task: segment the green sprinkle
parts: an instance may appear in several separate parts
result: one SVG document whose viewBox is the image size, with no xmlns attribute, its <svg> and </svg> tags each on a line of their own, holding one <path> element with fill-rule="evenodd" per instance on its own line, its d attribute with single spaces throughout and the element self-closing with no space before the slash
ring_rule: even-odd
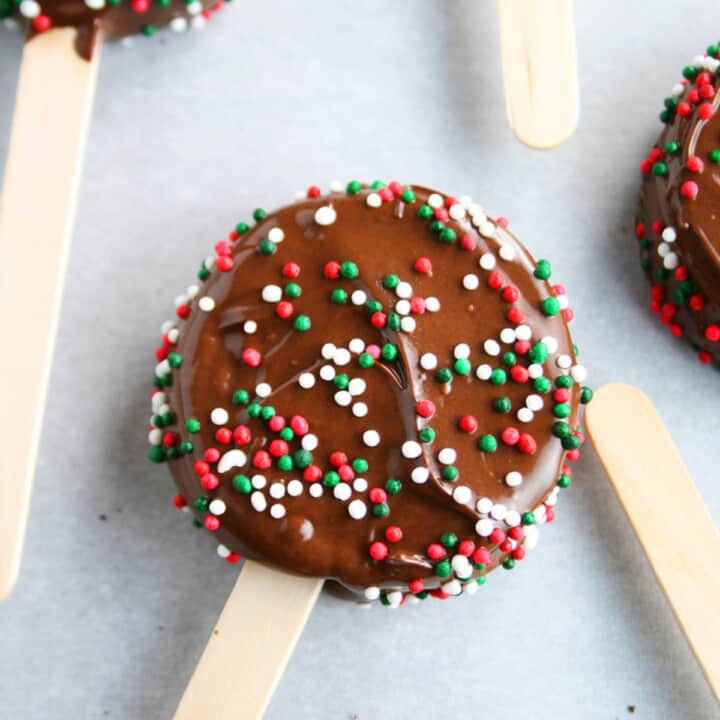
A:
<svg viewBox="0 0 720 720">
<path fill-rule="evenodd" d="M 275 416 L 276 412 L 275 408 L 272 406 L 264 406 L 261 410 L 260 416 L 261 416 L 263 420 L 268 421 Z"/>
<path fill-rule="evenodd" d="M 250 227 L 247 223 L 243 222 L 241 222 L 236 225 L 235 230 L 236 234 L 240 236 L 248 232 L 248 231 Z"/>
<path fill-rule="evenodd" d="M 720 164 L 720 149 L 715 148 L 717 149 L 713 149 L 710 153 L 710 159 L 713 163 L 718 164 Z"/>
<path fill-rule="evenodd" d="M 687 79 L 691 81 L 695 79 L 698 73 L 697 69 L 692 66 L 687 66 L 683 68 L 682 75 Z"/>
<path fill-rule="evenodd" d="M 203 263 L 200 269 L 197 274 L 198 279 L 203 282 L 210 276 L 210 273 Z"/>
<path fill-rule="evenodd" d="M 446 532 L 441 535 L 440 539 L 440 543 L 446 548 L 450 549 L 455 547 L 458 543 L 458 538 L 456 534 L 451 532 Z"/>
<path fill-rule="evenodd" d="M 160 445 L 151 447 L 148 453 L 148 457 L 151 461 L 156 463 L 160 463 L 164 462 L 165 458 L 165 453 L 162 446 Z"/>
<path fill-rule="evenodd" d="M 249 417 L 254 419 L 259 418 L 262 410 L 262 406 L 257 402 L 253 402 L 248 405 L 247 410 Z"/>
<path fill-rule="evenodd" d="M 277 247 L 275 243 L 268 238 L 265 238 L 259 243 L 258 248 L 258 252 L 263 255 L 267 256 L 272 255 L 277 251 Z"/>
<path fill-rule="evenodd" d="M 493 401 L 493 408 L 496 412 L 505 413 L 509 412 L 511 409 L 511 402 L 509 397 L 504 396 L 497 398 Z"/>
<path fill-rule="evenodd" d="M 542 342 L 537 342 L 531 349 L 527 355 L 532 364 L 543 364 L 547 359 L 549 353 L 546 345 Z"/>
<path fill-rule="evenodd" d="M 435 572 L 438 577 L 444 578 L 449 576 L 452 571 L 450 562 L 446 559 L 439 561 L 436 567 Z"/>
<path fill-rule="evenodd" d="M 501 358 L 502 363 L 508 367 L 512 367 L 517 364 L 517 357 L 515 353 L 511 352 L 505 352 Z"/>
<path fill-rule="evenodd" d="M 358 267 L 354 262 L 350 261 L 346 261 L 341 264 L 340 269 L 340 273 L 343 278 L 348 279 L 356 279 L 359 275 L 359 271 Z"/>
<path fill-rule="evenodd" d="M 551 388 L 551 383 L 549 379 L 543 376 L 542 376 L 535 379 L 533 384 L 534 388 L 537 392 L 543 393 L 547 393 Z"/>
<path fill-rule="evenodd" d="M 294 323 L 294 328 L 299 332 L 305 332 L 309 330 L 311 326 L 311 322 L 310 318 L 306 315 L 299 315 L 296 319 Z"/>
<path fill-rule="evenodd" d="M 399 285 L 400 281 L 398 275 L 394 274 L 387 274 L 383 279 L 383 284 L 385 288 L 393 290 Z"/>
<path fill-rule="evenodd" d="M 556 417 L 562 418 L 566 418 L 570 416 L 571 412 L 571 408 L 569 404 L 565 403 L 558 403 L 554 406 L 553 413 Z"/>
<path fill-rule="evenodd" d="M 302 292 L 301 286 L 297 283 L 291 282 L 286 286 L 284 291 L 286 296 L 293 299 L 300 297 Z"/>
<path fill-rule="evenodd" d="M 335 304 L 346 304 L 349 298 L 348 294 L 344 289 L 340 288 L 335 288 L 331 293 L 331 302 Z"/>
<path fill-rule="evenodd" d="M 505 370 L 499 368 L 492 371 L 490 378 L 490 382 L 494 385 L 502 385 L 506 383 L 507 379 L 507 374 Z"/>
<path fill-rule="evenodd" d="M 558 479 L 557 486 L 564 489 L 571 485 L 571 478 L 567 475 L 561 474 Z"/>
<path fill-rule="evenodd" d="M 390 509 L 388 503 L 378 503 L 373 506 L 372 512 L 375 517 L 380 518 L 384 518 L 388 517 L 390 513 Z"/>
<path fill-rule="evenodd" d="M 233 393 L 232 399 L 232 403 L 236 405 L 243 405 L 249 403 L 249 393 L 245 390 L 238 390 Z"/>
<path fill-rule="evenodd" d="M 666 153 L 670 155 L 676 155 L 680 153 L 681 147 L 677 142 L 672 141 L 667 143 L 666 143 L 664 148 Z"/>
<path fill-rule="evenodd" d="M 348 388 L 349 382 L 349 375 L 342 373 L 336 375 L 333 381 L 335 387 L 340 390 L 344 390 Z"/>
<path fill-rule="evenodd" d="M 328 488 L 333 488 L 337 486 L 340 482 L 340 478 L 339 474 L 335 471 L 328 471 L 323 478 L 323 485 Z"/>
<path fill-rule="evenodd" d="M 581 445 L 581 441 L 579 437 L 572 435 L 562 439 L 562 445 L 564 449 L 570 451 L 574 450 L 579 449 Z"/>
<path fill-rule="evenodd" d="M 182 356 L 178 353 L 172 352 L 167 355 L 168 362 L 171 368 L 176 369 L 181 367 L 182 363 Z"/>
<path fill-rule="evenodd" d="M 541 304 L 541 309 L 543 313 L 547 316 L 553 316 L 557 315 L 560 311 L 560 305 L 558 301 L 555 297 L 547 297 Z"/>
<path fill-rule="evenodd" d="M 352 467 L 355 473 L 365 473 L 368 469 L 369 465 L 366 459 L 362 458 L 357 458 L 352 461 Z"/>
<path fill-rule="evenodd" d="M 387 343 L 382 346 L 381 354 L 383 358 L 388 361 L 394 361 L 397 357 L 399 353 L 398 347 L 393 343 Z"/>
<path fill-rule="evenodd" d="M 418 209 L 417 213 L 419 218 L 426 220 L 432 217 L 433 213 L 432 208 L 428 205 L 421 205 Z"/>
<path fill-rule="evenodd" d="M 580 394 L 580 402 L 583 404 L 588 404 L 592 400 L 593 396 L 593 392 L 591 388 L 587 387 L 582 387 Z"/>
<path fill-rule="evenodd" d="M 437 372 L 435 376 L 436 380 L 441 383 L 447 383 L 451 381 L 453 376 L 451 370 L 447 368 L 440 368 Z"/>
<path fill-rule="evenodd" d="M 497 440 L 494 436 L 489 434 L 485 434 L 479 438 L 477 444 L 479 449 L 485 452 L 493 453 L 497 450 L 498 446 Z"/>
<path fill-rule="evenodd" d="M 241 493 L 245 494 L 249 494 L 252 489 L 252 484 L 250 478 L 246 476 L 241 474 L 233 477 L 232 483 L 235 490 Z"/>
<path fill-rule="evenodd" d="M 657 177 L 664 177 L 668 175 L 668 169 L 667 164 L 661 161 L 659 161 L 654 163 L 651 170 L 653 175 Z"/>
<path fill-rule="evenodd" d="M 290 471 L 294 466 L 292 457 L 289 455 L 284 455 L 278 458 L 277 465 L 278 469 L 285 472 Z"/>
<path fill-rule="evenodd" d="M 188 454 L 192 452 L 193 450 L 193 444 L 190 440 L 186 440 L 181 443 L 180 449 L 183 454 Z"/>
<path fill-rule="evenodd" d="M 196 433 L 200 431 L 201 426 L 199 421 L 195 418 L 191 418 L 186 421 L 185 426 L 186 430 L 191 433 Z"/>
<path fill-rule="evenodd" d="M 534 272 L 535 277 L 542 280 L 548 280 L 551 276 L 551 265 L 549 261 L 541 258 L 538 262 Z"/>
<path fill-rule="evenodd" d="M 456 481 L 459 476 L 459 470 L 454 466 L 450 465 L 443 468 L 442 473 L 442 478 L 447 481 L 452 482 Z"/>
<path fill-rule="evenodd" d="M 279 437 L 287 442 L 293 441 L 295 435 L 294 431 L 289 426 L 285 426 L 279 433 Z"/>
<path fill-rule="evenodd" d="M 554 423 L 552 427 L 552 431 L 553 435 L 559 438 L 563 439 L 569 437 L 571 434 L 571 429 L 569 425 L 565 422 L 559 421 Z"/>
<path fill-rule="evenodd" d="M 371 189 L 373 190 L 377 190 L 385 188 L 387 185 L 386 183 L 380 180 L 375 180 L 371 185 Z"/>
<path fill-rule="evenodd" d="M 436 433 L 434 429 L 430 427 L 426 427 L 419 431 L 418 435 L 421 442 L 426 443 L 430 443 L 434 441 L 436 437 Z"/>
<path fill-rule="evenodd" d="M 414 203 L 416 199 L 414 192 L 410 188 L 406 188 L 403 192 L 401 196 L 404 203 L 410 204 Z"/>
<path fill-rule="evenodd" d="M 401 319 L 398 314 L 394 312 L 389 312 L 387 319 L 387 324 L 390 329 L 394 331 L 398 331 L 400 329 Z"/>
<path fill-rule="evenodd" d="M 508 557 L 503 561 L 502 565 L 504 569 L 508 570 L 512 570 L 515 566 L 515 561 L 512 557 Z"/>
<path fill-rule="evenodd" d="M 373 366 L 375 362 L 374 357 L 366 352 L 364 352 L 359 355 L 358 362 L 360 366 L 367 369 Z"/>
<path fill-rule="evenodd" d="M 376 300 L 368 300 L 366 304 L 366 308 L 369 313 L 373 314 L 373 313 L 382 311 L 383 308 L 382 303 Z"/>
<path fill-rule="evenodd" d="M 362 189 L 362 183 L 356 180 L 352 180 L 347 184 L 346 189 L 347 194 L 351 195 L 355 195 L 359 193 Z"/>
<path fill-rule="evenodd" d="M 166 452 L 166 458 L 169 460 L 174 460 L 179 458 L 180 454 L 179 450 L 175 447 L 170 447 Z"/>
<path fill-rule="evenodd" d="M 304 449 L 300 449 L 295 452 L 293 458 L 295 466 L 300 469 L 304 469 L 311 465 L 313 461 L 313 457 L 311 452 Z"/>
<path fill-rule="evenodd" d="M 430 228 L 434 233 L 439 234 L 442 232 L 446 225 L 441 221 L 436 219 L 431 222 Z"/>
<path fill-rule="evenodd" d="M 568 389 L 572 387 L 573 382 L 572 378 L 568 375 L 561 375 L 556 378 L 555 383 L 558 388 Z"/>
<path fill-rule="evenodd" d="M 522 524 L 526 526 L 530 525 L 534 525 L 536 523 L 536 519 L 535 515 L 531 510 L 522 514 Z"/>
<path fill-rule="evenodd" d="M 210 503 L 210 499 L 208 497 L 202 496 L 196 499 L 193 503 L 193 508 L 201 512 L 207 512 Z"/>
<path fill-rule="evenodd" d="M 267 214 L 265 210 L 261 208 L 254 209 L 253 216 L 254 220 L 259 223 L 267 217 Z"/>
<path fill-rule="evenodd" d="M 155 26 L 149 25 L 144 25 L 141 29 L 141 33 L 145 36 L 147 37 L 151 37 L 155 34 L 156 30 Z"/>
<path fill-rule="evenodd" d="M 471 364 L 469 359 L 464 358 L 460 358 L 455 361 L 453 368 L 455 372 L 460 375 L 465 376 L 469 375 L 471 371 Z"/>
<path fill-rule="evenodd" d="M 454 230 L 446 227 L 440 233 L 439 239 L 444 243 L 451 244 L 455 242 L 457 238 L 457 236 Z"/>
<path fill-rule="evenodd" d="M 391 478 L 386 481 L 385 488 L 389 495 L 395 495 L 399 494 L 402 488 L 402 484 L 401 481 L 394 478 Z"/>
</svg>

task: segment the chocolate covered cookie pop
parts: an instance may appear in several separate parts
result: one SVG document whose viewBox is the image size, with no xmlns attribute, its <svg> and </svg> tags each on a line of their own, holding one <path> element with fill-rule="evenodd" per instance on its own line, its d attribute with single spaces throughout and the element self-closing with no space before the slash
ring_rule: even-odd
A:
<svg viewBox="0 0 720 720">
<path fill-rule="evenodd" d="M 642 266 L 651 284 L 651 307 L 675 337 L 685 337 L 696 351 L 700 362 L 720 364 L 720 169 L 720 117 L 717 113 L 720 60 L 718 46 L 712 45 L 704 56 L 698 56 L 683 71 L 683 80 L 675 85 L 660 116 L 665 128 L 641 164 L 643 179 L 639 213 L 635 229 L 640 245 Z"/>
<path fill-rule="evenodd" d="M 78 50 L 87 57 L 94 46 L 94 37 L 100 29 L 106 39 L 121 38 L 136 34 L 152 36 L 157 29 L 167 26 L 177 32 L 182 32 L 191 27 L 201 28 L 214 12 L 229 0 L 19 0 L 0 0 L 0 19 L 16 16 L 27 21 L 30 25 L 32 33 L 43 33 L 55 27 L 78 27 Z"/>
<path fill-rule="evenodd" d="M 406 594 L 444 597 L 478 589 L 493 566 L 514 567 L 536 543 L 538 525 L 552 521 L 558 488 L 567 486 L 584 437 L 577 425 L 580 405 L 591 397 L 566 324 L 573 318 L 563 287 L 551 284 L 549 261 L 535 261 L 509 231 L 505 219 L 494 220 L 467 197 L 460 200 L 420 187 L 352 182 L 325 195 L 312 186 L 305 199 L 271 214 L 256 209 L 253 224 L 240 223 L 202 264 L 198 283 L 176 300 L 176 318 L 163 326 L 163 344 L 158 349 L 150 435 L 150 459 L 168 462 L 180 491 L 175 501 L 218 537 L 220 555 L 233 562 L 243 554 L 298 573 L 335 579 L 370 598 L 398 605 Z"/>
</svg>

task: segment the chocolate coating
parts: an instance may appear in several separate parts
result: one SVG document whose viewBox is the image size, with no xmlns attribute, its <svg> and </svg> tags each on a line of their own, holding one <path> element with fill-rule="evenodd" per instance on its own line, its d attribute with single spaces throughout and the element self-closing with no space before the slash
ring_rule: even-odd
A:
<svg viewBox="0 0 720 720">
<path fill-rule="evenodd" d="M 220 499 L 218 516 L 210 520 L 222 550 L 260 559 L 299 573 L 336 579 L 352 589 L 380 588 L 391 603 L 409 586 L 456 594 L 504 560 L 509 568 L 524 555 L 523 543 L 548 516 L 569 449 L 576 457 L 579 435 L 561 440 L 557 429 L 576 427 L 581 392 L 570 373 L 583 380 L 555 288 L 532 273 L 539 266 L 512 234 L 468 202 L 474 219 L 454 201 L 424 188 L 392 186 L 376 193 L 367 188 L 307 199 L 269 215 L 218 251 L 233 260 L 219 260 L 201 288 L 180 299 L 179 313 L 190 317 L 167 330 L 156 374 L 162 390 L 154 400 L 155 413 L 172 413 L 161 425 L 166 449 L 190 440 L 193 450 L 171 452 L 170 468 L 183 498 L 205 522 L 208 501 Z M 279 419 L 274 431 L 252 405 L 230 401 L 239 389 L 286 420 L 299 415 L 310 425 L 312 463 L 322 475 L 316 483 L 305 480 L 306 468 L 279 469 L 281 462 L 267 452 L 294 457 L 302 445 L 299 435 L 279 445 Z M 195 465 L 209 447 L 219 451 L 221 463 L 231 449 L 242 449 L 241 466 L 221 472 L 211 451 L 209 466 Z M 262 476 L 251 495 L 238 490 L 232 478 Z M 439 368 L 453 368 L 451 382 L 440 382 L 427 354 L 436 356 Z M 335 373 L 362 380 L 343 392 L 344 382 L 328 379 Z M 367 509 L 364 518 L 351 518 L 350 503 L 357 500 Z M 497 451 L 480 450 L 478 442 L 485 435 L 495 438 Z M 461 540 L 465 551 L 476 550 L 474 567 L 458 557 Z M 239 446 L 229 435 L 238 425 L 250 429 Z M 401 492 L 382 497 L 390 479 L 401 481 Z M 366 300 L 381 302 L 385 322 L 369 308 Z M 368 447 L 366 431 L 377 431 L 380 444 Z M 432 263 L 432 273 L 418 272 L 419 258 Z M 515 427 L 523 438 L 505 434 L 512 445 L 503 443 L 502 432 Z M 311 319 L 309 330 L 295 329 L 301 315 Z M 218 480 L 217 488 L 207 491 L 207 470 Z M 500 397 L 512 407 L 504 413 L 493 407 Z M 294 314 L 278 304 L 280 287 Z M 446 542 L 442 557 L 429 547 Z M 199 432 L 187 433 L 191 421 L 199 422 Z M 418 431 L 432 427 L 434 439 Z M 163 459 L 156 445 L 153 459 Z"/>
<path fill-rule="evenodd" d="M 182 0 L 59 0 L 25 0 L 16 5 L 12 0 L 0 0 L 0 18 L 14 14 L 30 22 L 30 35 L 39 34 L 55 27 L 74 27 L 78 28 L 77 50 L 83 57 L 90 58 L 95 44 L 96 36 L 100 31 L 105 39 L 117 39 L 137 34 L 153 35 L 156 29 L 169 25 L 176 31 L 182 31 L 189 27 L 201 27 L 214 11 L 222 6 L 223 0 L 196 0 L 189 2 Z"/>
<path fill-rule="evenodd" d="M 717 92 L 719 60 L 707 55 L 685 69 L 686 80 L 674 89 L 661 116 L 666 125 L 658 140 L 640 166 L 644 176 L 636 232 L 640 244 L 642 264 L 652 286 L 652 308 L 675 336 L 687 338 L 703 362 L 720 364 L 720 117 L 716 111 L 720 102 Z"/>
</svg>

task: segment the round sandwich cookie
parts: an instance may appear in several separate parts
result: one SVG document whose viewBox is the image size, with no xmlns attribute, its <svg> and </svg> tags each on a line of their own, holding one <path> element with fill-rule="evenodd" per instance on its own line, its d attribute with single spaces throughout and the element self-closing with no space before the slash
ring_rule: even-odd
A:
<svg viewBox="0 0 720 720">
<path fill-rule="evenodd" d="M 353 182 L 333 185 L 327 195 L 313 185 L 298 202 L 270 214 L 258 208 L 251 222 L 240 222 L 201 264 L 197 282 L 176 298 L 175 317 L 162 326 L 162 344 L 157 349 L 149 436 L 151 461 L 167 462 L 179 489 L 174 503 L 217 537 L 219 555 L 232 563 L 245 555 L 297 573 L 334 579 L 368 599 L 397 607 L 407 598 L 446 597 L 475 592 L 494 567 L 514 568 L 537 543 L 539 526 L 553 521 L 559 488 L 567 487 L 584 438 L 578 423 L 581 405 L 592 398 L 567 327 L 573 316 L 563 286 L 551 283 L 551 264 L 535 260 L 510 232 L 506 218 L 493 219 L 467 196 L 457 199 L 416 185 Z"/>
<path fill-rule="evenodd" d="M 709 46 L 705 55 L 698 55 L 682 72 L 682 80 L 673 87 L 660 115 L 665 128 L 640 165 L 643 179 L 635 231 L 640 245 L 642 267 L 651 284 L 651 308 L 674 337 L 686 339 L 694 349 L 700 361 L 720 367 L 720 117 L 717 112 L 720 62 L 718 45 Z"/>
<path fill-rule="evenodd" d="M 230 0 L 0 0 L 0 19 L 17 19 L 25 22 L 29 27 L 31 35 L 45 32 L 55 27 L 74 27 L 78 29 L 77 50 L 84 56 L 89 57 L 94 46 L 95 35 L 100 31 L 105 39 L 118 39 L 137 34 L 152 36 L 157 30 L 166 26 L 177 32 L 183 32 L 189 28 L 201 28 L 220 7 Z"/>
</svg>

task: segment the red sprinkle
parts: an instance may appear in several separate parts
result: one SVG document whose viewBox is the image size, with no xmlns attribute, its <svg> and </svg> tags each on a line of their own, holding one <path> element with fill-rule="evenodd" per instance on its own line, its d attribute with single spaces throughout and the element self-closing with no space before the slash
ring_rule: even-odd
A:
<svg viewBox="0 0 720 720">
<path fill-rule="evenodd" d="M 437 543 L 433 543 L 428 546 L 426 553 L 428 557 L 432 560 L 438 560 L 442 559 L 445 555 L 445 550 L 442 545 Z"/>
<path fill-rule="evenodd" d="M 209 463 L 214 463 L 218 461 L 220 457 L 220 452 L 215 448 L 208 448 L 204 453 L 204 459 Z"/>
<path fill-rule="evenodd" d="M 228 428 L 218 428 L 215 433 L 215 438 L 218 443 L 225 445 L 227 445 L 231 443 L 233 439 L 233 435 L 232 431 Z"/>
<path fill-rule="evenodd" d="M 213 532 L 218 530 L 220 526 L 220 521 L 215 515 L 209 515 L 205 518 L 204 523 L 205 526 L 209 531 Z"/>
<path fill-rule="evenodd" d="M 200 481 L 202 487 L 207 490 L 213 490 L 217 488 L 219 484 L 219 481 L 217 477 L 214 473 L 207 473 L 203 475 Z"/>
<path fill-rule="evenodd" d="M 436 410 L 435 404 L 429 400 L 422 400 L 417 403 L 416 407 L 416 411 L 418 415 L 424 418 L 431 418 L 434 414 Z"/>
<path fill-rule="evenodd" d="M 369 550 L 369 554 L 371 558 L 377 561 L 381 561 L 385 559 L 388 555 L 388 549 L 386 545 L 382 542 L 376 541 L 371 544 Z"/>
<path fill-rule="evenodd" d="M 689 199 L 695 199 L 699 192 L 699 188 L 697 184 L 693 181 L 685 181 L 681 187 L 681 194 L 685 197 Z"/>
<path fill-rule="evenodd" d="M 398 542 L 402 539 L 403 535 L 402 529 L 398 526 L 393 525 L 388 527 L 385 532 L 385 536 L 388 542 L 394 543 Z"/>
<path fill-rule="evenodd" d="M 234 440 L 237 445 L 246 445 L 250 443 L 251 437 L 251 433 L 249 427 L 245 425 L 238 425 L 233 432 L 233 436 Z"/>
<path fill-rule="evenodd" d="M 338 279 L 340 272 L 340 264 L 335 261 L 330 261 L 325 264 L 323 271 L 324 276 L 329 279 Z"/>
<path fill-rule="evenodd" d="M 297 263 L 289 262 L 284 265 L 282 269 L 282 273 L 285 277 L 290 278 L 297 278 L 300 273 L 300 267 Z"/>
<path fill-rule="evenodd" d="M 329 459 L 330 464 L 337 468 L 347 463 L 347 455 L 343 452 L 339 451 L 335 451 L 330 454 Z"/>
<path fill-rule="evenodd" d="M 535 440 L 531 435 L 527 434 L 521 434 L 518 440 L 517 447 L 520 452 L 524 454 L 533 455 L 537 450 L 537 444 Z"/>
<path fill-rule="evenodd" d="M 316 198 L 320 196 L 321 194 L 321 188 L 315 185 L 308 187 L 307 193 L 307 197 L 310 198 Z"/>
<path fill-rule="evenodd" d="M 252 462 L 253 466 L 259 469 L 267 469 L 271 466 L 272 462 L 270 454 L 266 451 L 260 450 L 254 454 Z"/>
<path fill-rule="evenodd" d="M 478 427 L 478 421 L 474 416 L 470 415 L 465 415 L 460 418 L 459 425 L 460 429 L 464 432 L 468 433 L 472 433 L 476 431 Z"/>
<path fill-rule="evenodd" d="M 288 301 L 280 301 L 276 307 L 276 313 L 280 318 L 285 319 L 291 317 L 294 311 L 293 305 Z"/>
<path fill-rule="evenodd" d="M 419 273 L 424 274 L 430 274 L 432 271 L 432 263 L 430 259 L 426 257 L 421 257 L 416 260 L 414 265 L 414 269 Z"/>
<path fill-rule="evenodd" d="M 260 366 L 262 362 L 262 358 L 261 354 L 257 349 L 253 348 L 246 348 L 242 354 L 242 358 L 246 365 L 253 367 L 257 367 Z"/>
<path fill-rule="evenodd" d="M 222 272 L 228 272 L 233 268 L 234 262 L 232 258 L 228 256 L 221 256 L 216 259 L 216 265 L 218 269 Z"/>
<path fill-rule="evenodd" d="M 519 440 L 520 436 L 519 432 L 516 428 L 512 427 L 508 427 L 503 430 L 501 434 L 501 438 L 504 443 L 509 446 L 513 446 L 517 444 Z"/>
<path fill-rule="evenodd" d="M 309 465 L 304 471 L 303 475 L 304 479 L 308 482 L 317 482 L 322 476 L 322 471 L 320 467 L 316 465 Z"/>
<path fill-rule="evenodd" d="M 181 509 L 187 506 L 187 503 L 184 497 L 180 494 L 176 494 L 173 499 L 173 503 L 176 508 Z"/>
<path fill-rule="evenodd" d="M 290 420 L 290 427 L 296 434 L 301 436 L 306 434 L 309 428 L 309 424 L 305 418 L 299 415 L 293 415 Z"/>
<path fill-rule="evenodd" d="M 387 494 L 385 490 L 381 488 L 376 487 L 371 489 L 369 493 L 369 498 L 372 503 L 377 504 L 386 502 L 387 498 Z"/>
</svg>

